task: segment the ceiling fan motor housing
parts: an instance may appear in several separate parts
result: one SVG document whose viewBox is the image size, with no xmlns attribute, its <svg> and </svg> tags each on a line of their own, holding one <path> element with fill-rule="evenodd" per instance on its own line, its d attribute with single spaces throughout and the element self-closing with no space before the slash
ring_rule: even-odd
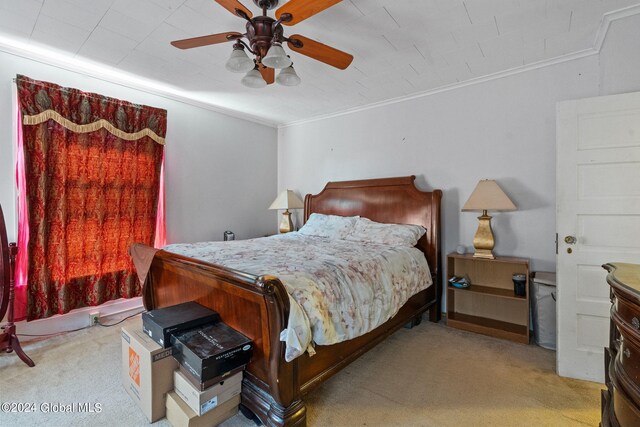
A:
<svg viewBox="0 0 640 427">
<path fill-rule="evenodd" d="M 273 18 L 266 16 L 257 16 L 247 23 L 246 28 L 247 31 L 246 36 L 249 40 L 251 49 L 258 54 L 261 59 L 266 55 L 273 41 L 282 42 L 283 38 L 283 28 L 279 23 L 274 27 L 274 22 L 276 22 Z"/>
<path fill-rule="evenodd" d="M 274 8 L 278 5 L 279 1 L 280 0 L 253 0 L 254 4 L 261 9 L 265 8 L 268 10 L 270 10 Z"/>
</svg>

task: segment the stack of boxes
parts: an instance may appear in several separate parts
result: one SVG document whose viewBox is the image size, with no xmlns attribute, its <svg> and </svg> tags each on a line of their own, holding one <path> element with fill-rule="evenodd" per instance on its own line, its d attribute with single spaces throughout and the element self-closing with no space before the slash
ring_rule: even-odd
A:
<svg viewBox="0 0 640 427">
<path fill-rule="evenodd" d="M 165 416 L 174 427 L 193 427 L 217 425 L 236 414 L 239 406 L 243 371 L 251 357 L 253 346 L 249 339 L 221 321 L 218 313 L 194 302 L 174 306 L 143 313 L 143 328 L 123 327 L 123 383 L 128 392 L 141 408 L 151 423 Z"/>
<path fill-rule="evenodd" d="M 243 370 L 250 359 L 252 351 L 252 345 L 250 340 L 221 321 L 208 326 L 174 334 L 171 338 L 175 357 L 181 367 L 174 372 L 174 393 L 167 396 L 167 417 L 173 426 L 214 426 L 236 414 L 239 405 Z M 179 405 L 184 402 L 190 410 Z"/>
</svg>

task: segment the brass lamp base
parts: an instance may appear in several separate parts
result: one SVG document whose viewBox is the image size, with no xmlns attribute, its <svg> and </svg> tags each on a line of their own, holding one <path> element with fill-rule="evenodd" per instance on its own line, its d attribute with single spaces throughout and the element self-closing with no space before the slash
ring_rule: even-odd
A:
<svg viewBox="0 0 640 427">
<path fill-rule="evenodd" d="M 294 228 L 293 223 L 291 217 L 291 213 L 290 213 L 287 208 L 283 213 L 282 219 L 279 228 L 280 233 L 285 233 L 293 231 Z"/>
<path fill-rule="evenodd" d="M 482 215 L 478 217 L 479 225 L 474 238 L 473 243 L 475 250 L 473 257 L 489 259 L 496 259 L 491 250 L 495 247 L 495 242 L 491 227 L 491 216 L 488 215 L 486 210 L 484 210 Z"/>
</svg>

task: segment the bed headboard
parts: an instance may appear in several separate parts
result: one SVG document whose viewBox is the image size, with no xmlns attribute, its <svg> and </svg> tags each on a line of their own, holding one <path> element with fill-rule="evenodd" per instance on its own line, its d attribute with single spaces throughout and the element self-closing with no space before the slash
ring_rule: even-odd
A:
<svg viewBox="0 0 640 427">
<path fill-rule="evenodd" d="M 420 240 L 417 245 L 425 254 L 434 279 L 439 278 L 440 248 L 440 207 L 442 195 L 441 189 L 425 192 L 417 189 L 414 182 L 415 176 L 351 181 L 329 182 L 318 195 L 306 194 L 304 208 L 304 218 L 305 222 L 312 213 L 318 213 L 345 216 L 359 215 L 377 222 L 415 224 L 424 226 L 427 232 Z"/>
</svg>

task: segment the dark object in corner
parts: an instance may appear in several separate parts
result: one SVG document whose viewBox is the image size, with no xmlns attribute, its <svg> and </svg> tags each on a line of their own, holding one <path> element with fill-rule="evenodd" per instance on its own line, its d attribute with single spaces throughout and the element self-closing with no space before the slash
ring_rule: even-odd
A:
<svg viewBox="0 0 640 427">
<path fill-rule="evenodd" d="M 514 286 L 514 293 L 516 296 L 525 297 L 526 295 L 526 289 L 527 279 L 525 274 L 516 273 L 512 275 L 512 279 Z"/>
</svg>

